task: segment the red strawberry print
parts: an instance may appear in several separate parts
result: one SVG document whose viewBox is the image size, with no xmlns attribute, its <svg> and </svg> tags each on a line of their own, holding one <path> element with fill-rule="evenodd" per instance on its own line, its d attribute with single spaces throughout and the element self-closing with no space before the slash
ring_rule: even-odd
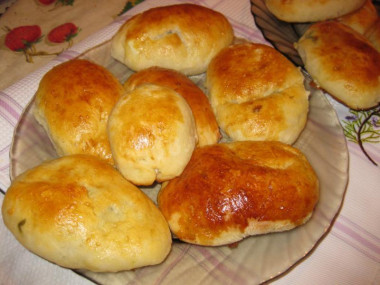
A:
<svg viewBox="0 0 380 285">
<path fill-rule="evenodd" d="M 49 5 L 55 2 L 57 0 L 38 0 L 41 4 L 45 5 Z"/>
<path fill-rule="evenodd" d="M 5 37 L 5 45 L 11 50 L 17 52 L 23 52 L 26 58 L 26 62 L 33 62 L 33 56 L 44 56 L 57 55 L 60 53 L 48 53 L 44 51 L 36 51 L 35 44 L 39 42 L 43 36 L 41 34 L 41 28 L 36 25 L 32 26 L 21 26 L 11 29 L 6 27 L 7 33 Z"/>
<path fill-rule="evenodd" d="M 47 37 L 50 42 L 57 43 L 69 42 L 70 46 L 72 42 L 72 38 L 76 36 L 78 33 L 78 27 L 72 23 L 66 23 L 56 27 L 50 31 Z"/>
<path fill-rule="evenodd" d="M 12 30 L 8 29 L 8 32 L 5 38 L 5 45 L 10 49 L 13 51 L 23 51 L 30 47 L 41 39 L 41 29 L 40 27 L 36 25 L 31 25 L 33 26 L 20 26 L 13 29 Z"/>
</svg>

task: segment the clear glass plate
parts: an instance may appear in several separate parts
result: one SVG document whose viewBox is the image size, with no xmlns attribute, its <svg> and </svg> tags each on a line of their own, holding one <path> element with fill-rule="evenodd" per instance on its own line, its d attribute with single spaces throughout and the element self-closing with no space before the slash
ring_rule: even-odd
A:
<svg viewBox="0 0 380 285">
<path fill-rule="evenodd" d="M 348 154 L 344 134 L 334 110 L 321 91 L 313 90 L 310 97 L 310 111 L 306 127 L 295 144 L 307 157 L 314 168 L 320 180 L 320 200 L 310 221 L 306 224 L 291 231 L 257 236 L 247 238 L 235 246 L 207 247 L 197 246 L 175 241 L 171 252 L 166 260 L 161 264 L 118 273 L 95 273 L 76 269 L 75 272 L 97 283 L 104 284 L 187 284 L 247 284 L 260 283 L 275 277 L 283 273 L 299 261 L 306 257 L 309 253 L 327 233 L 342 204 L 348 179 Z M 23 113 L 15 132 L 10 154 L 11 162 L 10 175 L 12 179 L 26 170 L 41 163 L 45 160 L 55 158 L 56 154 L 48 136 L 35 120 L 32 113 L 33 105 L 33 99 Z M 109 41 L 90 50 L 79 57 L 89 59 L 104 66 L 108 69 L 123 82 L 132 73 L 125 66 L 112 59 L 109 54 Z M 154 200 L 160 185 L 154 187 L 141 189 Z M 191 77 L 203 90 L 205 75 Z"/>
</svg>

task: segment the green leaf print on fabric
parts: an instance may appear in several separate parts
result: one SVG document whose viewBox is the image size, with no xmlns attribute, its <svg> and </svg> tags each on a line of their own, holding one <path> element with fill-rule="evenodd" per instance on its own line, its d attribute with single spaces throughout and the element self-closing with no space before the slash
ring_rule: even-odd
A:
<svg viewBox="0 0 380 285">
<path fill-rule="evenodd" d="M 350 110 L 350 115 L 346 116 L 342 122 L 345 135 L 349 141 L 359 144 L 360 148 L 369 160 L 375 165 L 377 164 L 367 153 L 364 148 L 363 143 L 380 143 L 380 107 L 379 107 L 366 111 L 360 111 Z"/>
<path fill-rule="evenodd" d="M 140 3 L 144 1 L 145 0 L 133 0 L 131 1 L 127 1 L 127 2 L 122 10 L 118 15 L 119 16 L 121 15 L 135 6 Z"/>
</svg>

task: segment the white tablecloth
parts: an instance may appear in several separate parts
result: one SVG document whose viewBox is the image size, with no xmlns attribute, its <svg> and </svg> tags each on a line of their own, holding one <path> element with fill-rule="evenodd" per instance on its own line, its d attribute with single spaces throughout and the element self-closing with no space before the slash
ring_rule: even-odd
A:
<svg viewBox="0 0 380 285">
<path fill-rule="evenodd" d="M 349 165 L 349 181 L 343 205 L 337 217 L 328 233 L 306 257 L 284 274 L 271 281 L 276 284 L 380 284 L 380 166 L 375 166 L 363 153 L 358 144 L 347 139 L 350 160 Z M 37 89 L 39 81 L 44 74 L 55 65 L 72 58 L 91 47 L 109 39 L 126 18 L 134 14 L 154 6 L 186 2 L 179 0 L 166 0 L 160 1 L 146 0 L 109 25 L 75 45 L 69 50 L 50 61 L 44 66 L 4 90 L 0 91 L 0 188 L 5 190 L 10 186 L 9 173 L 9 152 L 14 128 L 20 116 L 23 109 Z M 72 271 L 52 264 L 24 249 L 14 238 L 1 222 L 0 224 L 0 284 L 92 284 L 92 282 L 78 275 Z M 191 2 L 206 6 L 221 12 L 227 16 L 234 28 L 235 34 L 249 39 L 255 42 L 265 42 L 264 38 L 256 27 L 250 9 L 250 2 L 246 0 L 227 1 L 217 0 L 196 0 Z M 372 129 L 377 136 L 372 143 L 364 143 L 365 148 L 370 157 L 380 165 L 380 116 L 379 112 L 371 117 Z M 345 107 L 329 98 L 336 110 L 343 127 L 347 127 L 349 123 L 358 118 L 359 114 L 353 113 Z M 1 203 L 4 197 L 0 194 Z"/>
</svg>

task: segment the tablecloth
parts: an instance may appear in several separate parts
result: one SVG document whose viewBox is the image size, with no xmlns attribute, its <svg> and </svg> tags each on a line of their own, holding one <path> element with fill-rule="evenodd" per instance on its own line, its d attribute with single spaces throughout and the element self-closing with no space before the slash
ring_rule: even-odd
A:
<svg viewBox="0 0 380 285">
<path fill-rule="evenodd" d="M 53 66 L 70 59 L 92 47 L 110 38 L 120 25 L 132 15 L 154 6 L 190 2 L 209 7 L 225 14 L 233 26 L 236 35 L 247 38 L 254 42 L 268 43 L 257 28 L 251 13 L 249 0 L 197 0 L 193 1 L 171 0 L 154 1 L 150 0 L 129 2 L 125 1 L 83 1 L 24 1 L 20 0 L 11 6 L 0 19 L 0 25 L 3 29 L 0 52 L 0 90 L 0 188 L 6 191 L 10 184 L 9 175 L 9 153 L 14 129 L 24 108 L 36 91 L 40 79 Z M 380 284 L 380 212 L 379 208 L 380 190 L 380 108 L 359 112 L 350 110 L 326 95 L 335 109 L 345 134 L 349 153 L 349 180 L 342 207 L 327 234 L 304 259 L 294 265 L 285 273 L 269 282 L 276 284 Z M 83 278 L 72 271 L 52 264 L 36 256 L 25 249 L 18 243 L 1 222 L 0 225 L 0 284 L 93 284 L 90 280 Z M 5 44 L 5 35 L 11 30 L 19 26 L 34 26 L 39 25 L 41 31 L 36 38 L 31 39 L 34 47 L 27 52 L 36 53 L 29 58 L 24 51 L 14 51 Z M 74 24 L 63 26 L 64 36 L 60 33 L 49 37 L 51 30 L 68 23 Z M 212 284 L 224 284 L 219 279 Z M 50 14 L 49 19 L 40 15 Z M 4 197 L 0 194 L 1 204 Z M 117 15 L 126 11 L 121 17 Z"/>
</svg>

